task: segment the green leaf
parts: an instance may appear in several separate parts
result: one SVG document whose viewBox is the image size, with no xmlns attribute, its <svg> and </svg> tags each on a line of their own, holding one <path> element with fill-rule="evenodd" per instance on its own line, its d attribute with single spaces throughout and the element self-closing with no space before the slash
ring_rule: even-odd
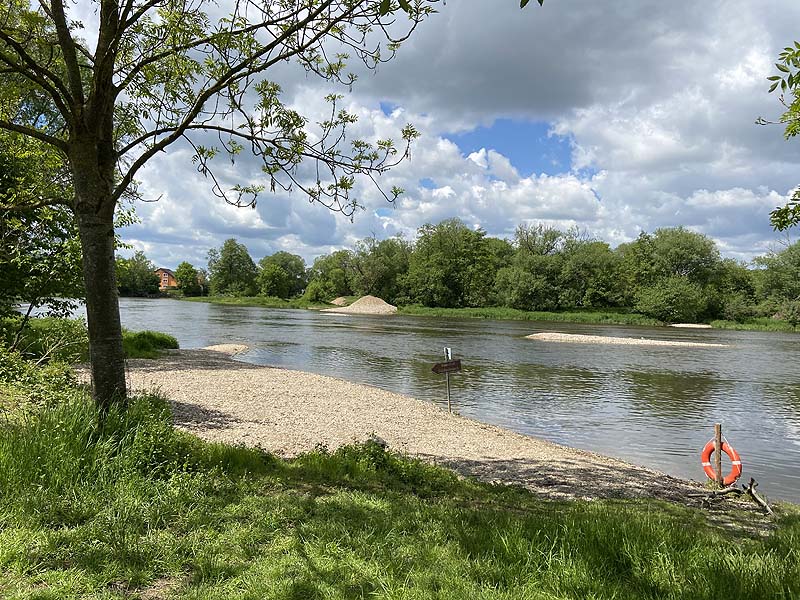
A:
<svg viewBox="0 0 800 600">
<path fill-rule="evenodd" d="M 401 8 L 406 12 L 406 13 L 411 14 L 412 10 L 410 3 L 406 0 L 398 0 Z"/>
<path fill-rule="evenodd" d="M 390 12 L 391 8 L 391 0 L 381 0 L 381 2 L 379 6 L 379 12 L 381 16 L 385 16 L 386 15 Z"/>
<path fill-rule="evenodd" d="M 520 8 L 523 8 L 528 4 L 529 0 L 520 0 Z"/>
<path fill-rule="evenodd" d="M 790 72 L 790 69 L 784 65 L 780 63 L 776 63 L 776 65 L 775 65 L 777 69 L 783 72 L 788 73 Z"/>
</svg>

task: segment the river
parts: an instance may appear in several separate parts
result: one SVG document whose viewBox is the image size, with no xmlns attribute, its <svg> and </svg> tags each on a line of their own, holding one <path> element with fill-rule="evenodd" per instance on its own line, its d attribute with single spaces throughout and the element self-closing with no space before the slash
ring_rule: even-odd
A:
<svg viewBox="0 0 800 600">
<path fill-rule="evenodd" d="M 680 477 L 706 480 L 700 465 L 699 451 L 713 435 L 713 423 L 722 422 L 724 435 L 740 454 L 744 465 L 743 482 L 752 475 L 761 484 L 759 489 L 769 497 L 800 502 L 800 335 L 768 332 L 745 332 L 394 316 L 341 315 L 305 310 L 282 310 L 218 305 L 155 299 L 120 299 L 123 326 L 133 330 L 154 329 L 176 336 L 183 349 L 227 342 L 242 342 L 252 347 L 239 360 L 330 375 L 425 399 L 446 406 L 444 378 L 431 372 L 432 363 L 443 360 L 442 347 L 449 346 L 465 368 L 451 379 L 454 410 L 467 416 L 561 444 L 621 458 Z M 542 331 L 709 342 L 729 345 L 725 348 L 564 344 L 526 340 L 525 335 Z"/>
</svg>

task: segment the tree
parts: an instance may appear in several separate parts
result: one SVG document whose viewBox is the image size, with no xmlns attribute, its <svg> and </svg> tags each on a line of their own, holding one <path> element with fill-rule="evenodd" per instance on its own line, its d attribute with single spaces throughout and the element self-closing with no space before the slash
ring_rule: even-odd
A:
<svg viewBox="0 0 800 600">
<path fill-rule="evenodd" d="M 379 242 L 373 237 L 359 241 L 356 245 L 352 260 L 353 280 L 354 291 L 359 295 L 373 295 L 381 298 L 393 304 L 397 302 L 397 298 L 403 294 L 400 279 L 408 270 L 411 249 L 411 245 L 405 240 L 399 237 L 391 238 Z"/>
<path fill-rule="evenodd" d="M 312 301 L 327 301 L 337 297 L 353 295 L 353 271 L 352 267 L 353 255 L 349 250 L 340 250 L 328 255 L 324 255 L 317 258 L 311 267 L 308 286 L 306 290 L 305 298 Z"/>
<path fill-rule="evenodd" d="M 91 46 L 78 37 L 82 26 L 70 16 L 70 5 L 61 0 L 42 0 L 34 11 L 28 0 L 6 0 L 0 7 L 0 129 L 46 144 L 60 161 L 71 186 L 21 202 L 3 200 L 2 209 L 30 209 L 57 204 L 67 206 L 76 217 L 81 246 L 88 321 L 93 395 L 103 410 L 127 395 L 114 259 L 114 214 L 121 197 L 137 192 L 135 178 L 143 166 L 179 140 L 191 149 L 199 172 L 210 179 L 214 193 L 236 206 L 253 206 L 261 189 L 300 189 L 313 200 L 351 215 L 357 207 L 356 176 L 373 178 L 404 158 L 416 131 L 411 125 L 401 131 L 401 148 L 388 139 L 372 143 L 352 138 L 344 133 L 356 118 L 336 105 L 341 96 L 330 94 L 331 116 L 315 124 L 281 102 L 279 86 L 265 77 L 275 66 L 294 59 L 309 73 L 350 85 L 355 81 L 345 62 L 349 56 L 371 68 L 392 57 L 402 40 L 433 10 L 433 0 L 394 3 L 389 0 L 344 1 L 340 0 L 245 0 L 231 4 L 231 13 L 218 19 L 218 3 L 202 0 L 189 4 L 176 0 L 99 0 L 97 41 Z M 212 169 L 214 156 L 236 157 L 247 146 L 262 162 L 265 184 L 233 184 L 217 177 Z M 312 162 L 308 177 L 297 168 L 303 162 Z M 391 201 L 403 191 L 394 187 L 386 196 Z M 383 36 L 389 40 L 382 48 L 376 37 Z"/>
<path fill-rule="evenodd" d="M 211 294 L 218 295 L 245 296 L 253 296 L 257 294 L 256 281 L 258 270 L 244 245 L 238 243 L 232 238 L 225 241 L 220 249 L 211 249 L 208 253 L 208 263 L 209 281 Z"/>
<path fill-rule="evenodd" d="M 155 271 L 155 266 L 145 255 L 142 251 L 136 251 L 130 259 L 116 258 L 116 278 L 120 296 L 150 296 L 158 294 L 160 282 L 159 278 Z"/>
<path fill-rule="evenodd" d="M 0 130 L 0 310 L 18 302 L 29 304 L 30 310 L 46 305 L 50 313 L 56 315 L 69 314 L 77 304 L 74 299 L 83 297 L 80 249 L 74 218 L 64 207 L 32 207 L 39 194 L 55 189 L 59 190 L 64 188 L 62 161 L 38 141 L 14 135 Z M 17 211 L 2 207 L 11 205 L 29 207 Z"/>
<path fill-rule="evenodd" d="M 201 293 L 200 276 L 196 268 L 189 262 L 183 261 L 178 266 L 175 272 L 175 277 L 178 289 L 180 289 L 185 296 L 196 296 Z"/>
<path fill-rule="evenodd" d="M 707 302 L 701 286 L 681 276 L 670 276 L 662 279 L 639 290 L 635 308 L 640 313 L 668 323 L 687 321 L 692 322 L 705 311 Z"/>
<path fill-rule="evenodd" d="M 272 255 L 262 258 L 259 264 L 258 286 L 261 294 L 268 296 L 276 296 L 282 298 L 296 297 L 302 294 L 307 284 L 307 271 L 305 263 L 302 257 L 284 251 L 280 251 Z"/>
<path fill-rule="evenodd" d="M 427 306 L 452 307 L 476 307 L 489 305 L 492 295 L 491 291 L 495 273 L 491 271 L 489 249 L 485 241 L 485 231 L 471 229 L 456 218 L 443 221 L 436 225 L 426 224 L 419 229 L 415 247 L 409 261 L 408 273 L 403 279 L 403 283 L 411 300 Z"/>
</svg>

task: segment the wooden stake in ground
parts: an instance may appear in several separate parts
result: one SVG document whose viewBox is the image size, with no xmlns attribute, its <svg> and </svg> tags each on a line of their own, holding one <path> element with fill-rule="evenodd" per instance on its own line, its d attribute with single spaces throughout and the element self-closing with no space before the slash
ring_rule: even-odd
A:
<svg viewBox="0 0 800 600">
<path fill-rule="evenodd" d="M 717 423 L 715 426 L 715 458 L 716 482 L 720 487 L 724 487 L 724 478 L 722 472 L 722 433 L 721 424 Z"/>
</svg>

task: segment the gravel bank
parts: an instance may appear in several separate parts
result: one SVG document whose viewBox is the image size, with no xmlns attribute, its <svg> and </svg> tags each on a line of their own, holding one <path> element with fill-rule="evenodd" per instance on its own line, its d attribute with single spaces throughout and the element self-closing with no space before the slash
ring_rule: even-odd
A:
<svg viewBox="0 0 800 600">
<path fill-rule="evenodd" d="M 221 348 L 229 353 L 204 349 L 174 351 L 160 360 L 129 360 L 129 379 L 134 390 L 158 390 L 172 400 L 177 425 L 208 440 L 257 446 L 288 458 L 325 443 L 330 449 L 377 435 L 386 440 L 392 449 L 455 469 L 460 473 L 491 482 L 522 485 L 543 496 L 554 498 L 630 498 L 653 497 L 685 502 L 687 493 L 698 485 L 607 457 L 561 446 L 448 413 L 437 405 L 368 386 L 304 372 L 258 366 L 231 360 L 230 353 L 242 347 Z"/>
<path fill-rule="evenodd" d="M 323 309 L 322 312 L 331 312 L 343 314 L 368 314 L 377 315 L 392 314 L 397 312 L 397 307 L 388 303 L 381 299 L 371 295 L 367 295 L 360 298 L 348 306 L 342 306 L 333 308 Z M 340 297 L 335 300 L 340 300 Z"/>
<path fill-rule="evenodd" d="M 526 336 L 527 339 L 548 342 L 578 343 L 585 344 L 610 344 L 633 345 L 660 346 L 705 347 L 710 347 L 723 348 L 729 345 L 723 344 L 650 339 L 642 338 L 614 337 L 546 332 Z"/>
</svg>

